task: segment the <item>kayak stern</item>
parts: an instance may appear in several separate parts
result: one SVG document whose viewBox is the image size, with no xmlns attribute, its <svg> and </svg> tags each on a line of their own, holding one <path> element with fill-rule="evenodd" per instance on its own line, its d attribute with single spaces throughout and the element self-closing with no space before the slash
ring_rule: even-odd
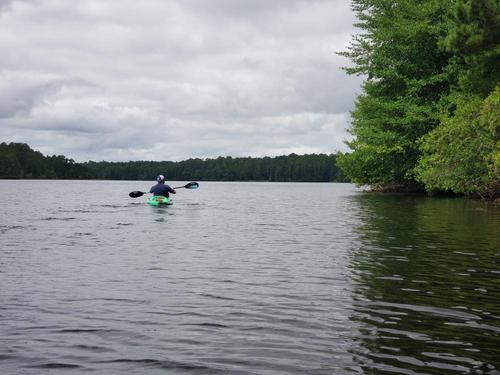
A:
<svg viewBox="0 0 500 375">
<path fill-rule="evenodd" d="M 160 206 L 160 205 L 164 206 L 173 205 L 173 201 L 169 198 L 164 196 L 151 196 L 147 201 L 148 204 L 154 206 Z"/>
</svg>

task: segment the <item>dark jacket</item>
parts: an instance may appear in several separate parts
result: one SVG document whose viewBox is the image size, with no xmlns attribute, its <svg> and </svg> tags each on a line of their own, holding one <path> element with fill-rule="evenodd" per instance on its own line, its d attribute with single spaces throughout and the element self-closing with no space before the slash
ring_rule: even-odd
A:
<svg viewBox="0 0 500 375">
<path fill-rule="evenodd" d="M 173 189 L 168 185 L 159 183 L 151 187 L 150 192 L 151 193 L 156 196 L 162 196 L 169 197 L 169 193 L 173 193 L 174 194 L 176 193 L 174 189 Z"/>
</svg>

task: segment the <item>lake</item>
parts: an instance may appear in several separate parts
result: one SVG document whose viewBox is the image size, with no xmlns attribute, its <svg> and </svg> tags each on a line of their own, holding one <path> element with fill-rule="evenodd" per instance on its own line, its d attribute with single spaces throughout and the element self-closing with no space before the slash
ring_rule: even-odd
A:
<svg viewBox="0 0 500 375">
<path fill-rule="evenodd" d="M 0 374 L 166 374 L 500 374 L 500 208 L 475 201 L 364 193 L 348 184 L 201 182 L 198 190 L 179 189 L 173 207 L 150 207 L 145 203 L 147 196 L 133 199 L 127 196 L 131 190 L 148 190 L 153 182 L 127 181 L 64 181 L 0 180 Z"/>
</svg>

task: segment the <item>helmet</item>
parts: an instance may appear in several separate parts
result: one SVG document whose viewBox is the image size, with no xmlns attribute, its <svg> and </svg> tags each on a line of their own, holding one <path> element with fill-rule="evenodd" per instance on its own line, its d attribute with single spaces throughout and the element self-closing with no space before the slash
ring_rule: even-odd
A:
<svg viewBox="0 0 500 375">
<path fill-rule="evenodd" d="M 157 182 L 161 183 L 159 182 L 164 182 L 165 180 L 165 179 L 164 175 L 158 175 L 156 179 L 157 181 Z"/>
</svg>

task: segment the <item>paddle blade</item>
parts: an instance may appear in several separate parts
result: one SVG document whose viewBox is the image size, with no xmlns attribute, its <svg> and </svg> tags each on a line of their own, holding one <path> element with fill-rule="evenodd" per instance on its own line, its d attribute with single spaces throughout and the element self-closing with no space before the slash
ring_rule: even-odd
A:
<svg viewBox="0 0 500 375">
<path fill-rule="evenodd" d="M 129 193 L 129 195 L 131 198 L 135 198 L 140 197 L 146 193 L 139 191 L 133 191 Z"/>
<path fill-rule="evenodd" d="M 185 188 L 188 189 L 197 189 L 199 186 L 200 185 L 196 182 L 191 182 L 183 186 L 179 186 L 173 188 L 175 189 Z"/>
</svg>

